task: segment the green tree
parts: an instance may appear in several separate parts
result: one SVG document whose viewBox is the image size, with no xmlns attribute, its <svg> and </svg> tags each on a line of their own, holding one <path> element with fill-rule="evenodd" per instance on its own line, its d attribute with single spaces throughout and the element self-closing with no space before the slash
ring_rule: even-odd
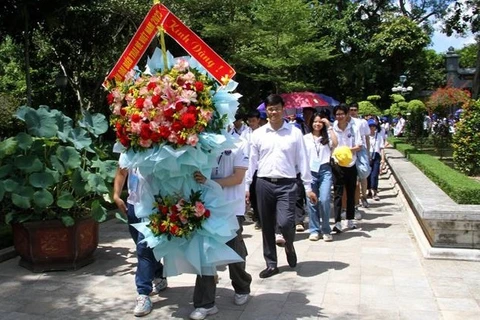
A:
<svg viewBox="0 0 480 320">
<path fill-rule="evenodd" d="M 460 67 L 465 68 L 470 68 L 475 67 L 476 63 L 477 53 L 477 44 L 475 43 L 473 44 L 469 44 L 464 46 L 464 47 L 457 51 L 457 52 L 460 56 Z"/>
</svg>

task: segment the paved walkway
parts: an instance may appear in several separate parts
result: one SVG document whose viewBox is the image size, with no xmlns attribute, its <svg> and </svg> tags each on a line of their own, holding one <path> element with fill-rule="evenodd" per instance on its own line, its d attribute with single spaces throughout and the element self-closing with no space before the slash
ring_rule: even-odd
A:
<svg viewBox="0 0 480 320">
<path fill-rule="evenodd" d="M 207 319 L 227 320 L 232 319 L 251 320 L 274 319 L 480 319 L 480 263 L 474 262 L 423 259 L 407 224 L 408 211 L 404 208 L 392 180 L 383 175 L 380 184 L 382 201 L 372 203 L 370 208 L 364 210 L 364 218 L 359 224 L 359 229 L 336 235 L 331 243 L 308 241 L 308 233 L 299 233 L 295 244 L 299 260 L 298 266 L 294 269 L 289 268 L 282 250 L 279 256 L 280 274 L 268 279 L 259 279 L 258 274 L 265 266 L 262 254 L 261 232 L 254 229 L 252 224 L 245 226 L 246 241 L 250 255 L 247 260 L 247 269 L 253 276 L 251 300 L 245 306 L 234 306 L 233 293 L 228 277 L 228 271 L 220 271 L 216 302 L 221 312 Z M 134 283 L 135 258 L 132 243 L 125 225 L 115 219 L 101 225 L 101 242 L 96 254 L 96 262 L 75 272 L 56 272 L 34 274 L 18 266 L 18 258 L 0 263 L 0 319 L 134 319 L 132 312 L 136 295 Z M 152 297 L 154 311 L 144 319 L 186 319 L 193 308 L 191 301 L 194 281 L 193 274 L 169 278 L 169 288 L 160 295 Z"/>
</svg>

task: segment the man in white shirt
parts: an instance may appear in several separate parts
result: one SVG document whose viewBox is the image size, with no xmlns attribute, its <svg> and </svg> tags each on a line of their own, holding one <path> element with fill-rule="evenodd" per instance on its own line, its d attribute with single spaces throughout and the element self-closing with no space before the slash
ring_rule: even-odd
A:
<svg viewBox="0 0 480 320">
<path fill-rule="evenodd" d="M 395 124 L 394 132 L 394 136 L 399 137 L 403 136 L 404 132 L 405 125 L 406 121 L 403 117 L 403 116 L 400 112 L 397 114 L 397 118 L 398 120 L 396 126 Z"/>
<path fill-rule="evenodd" d="M 234 300 L 235 305 L 244 305 L 248 300 L 252 278 L 250 274 L 246 272 L 246 263 L 247 249 L 243 239 L 243 227 L 245 207 L 245 190 L 244 183 L 245 173 L 248 167 L 248 155 L 244 151 L 247 144 L 244 140 L 237 143 L 237 148 L 230 150 L 224 150 L 217 159 L 218 166 L 212 170 L 211 179 L 210 181 L 198 171 L 193 174 L 195 179 L 198 183 L 205 184 L 207 188 L 209 183 L 218 183 L 223 189 L 226 200 L 238 200 L 232 208 L 233 213 L 237 216 L 239 227 L 236 237 L 226 243 L 245 261 L 237 263 L 228 264 L 230 278 L 235 291 Z M 193 299 L 195 309 L 190 316 L 191 319 L 203 319 L 208 315 L 214 314 L 218 312 L 215 302 L 215 298 L 216 284 L 213 276 L 197 276 Z"/>
<path fill-rule="evenodd" d="M 295 206 L 297 198 L 297 187 L 296 180 L 297 172 L 300 172 L 306 193 L 311 202 L 315 204 L 317 199 L 311 188 L 312 179 L 302 133 L 293 126 L 283 121 L 284 102 L 281 96 L 273 94 L 266 98 L 265 104 L 269 123 L 254 131 L 251 139 L 249 168 L 247 178 L 247 187 L 252 183 L 253 172 L 257 171 L 258 178 L 256 183 L 258 206 L 262 228 L 264 257 L 266 261 L 266 269 L 259 273 L 260 278 L 268 278 L 278 273 L 277 262 L 277 256 L 275 240 L 275 229 L 277 223 L 285 241 L 285 250 L 289 266 L 293 268 L 297 263 L 297 258 L 293 243 L 295 235 Z"/>
</svg>

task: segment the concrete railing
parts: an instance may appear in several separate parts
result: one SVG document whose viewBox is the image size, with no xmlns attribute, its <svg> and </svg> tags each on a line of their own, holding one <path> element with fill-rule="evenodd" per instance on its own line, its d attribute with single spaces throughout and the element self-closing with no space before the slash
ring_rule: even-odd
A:
<svg viewBox="0 0 480 320">
<path fill-rule="evenodd" d="M 453 258 L 473 260 L 480 259 L 480 222 L 480 205 L 461 205 L 456 203 L 443 191 L 427 177 L 413 164 L 404 157 L 398 150 L 389 148 L 385 150 L 389 166 L 404 196 L 416 218 L 430 246 L 429 252 L 424 252 L 425 257 L 438 258 Z M 449 249 L 460 249 L 458 250 L 447 250 Z"/>
</svg>

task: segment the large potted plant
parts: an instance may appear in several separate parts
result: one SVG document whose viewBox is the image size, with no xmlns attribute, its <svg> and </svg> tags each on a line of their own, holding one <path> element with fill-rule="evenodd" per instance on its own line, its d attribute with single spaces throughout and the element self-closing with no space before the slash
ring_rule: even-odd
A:
<svg viewBox="0 0 480 320">
<path fill-rule="evenodd" d="M 36 109 L 24 106 L 18 109 L 16 117 L 25 124 L 25 131 L 0 142 L 0 200 L 6 216 L 6 222 L 13 224 L 14 246 L 21 258 L 20 265 L 36 272 L 76 269 L 93 261 L 93 254 L 98 244 L 98 223 L 106 219 L 107 211 L 102 204 L 109 197 L 117 163 L 112 160 L 104 160 L 104 152 L 97 147 L 98 138 L 108 129 L 108 123 L 104 115 L 84 112 L 80 120 L 76 122 L 59 111 L 43 106 Z"/>
</svg>

